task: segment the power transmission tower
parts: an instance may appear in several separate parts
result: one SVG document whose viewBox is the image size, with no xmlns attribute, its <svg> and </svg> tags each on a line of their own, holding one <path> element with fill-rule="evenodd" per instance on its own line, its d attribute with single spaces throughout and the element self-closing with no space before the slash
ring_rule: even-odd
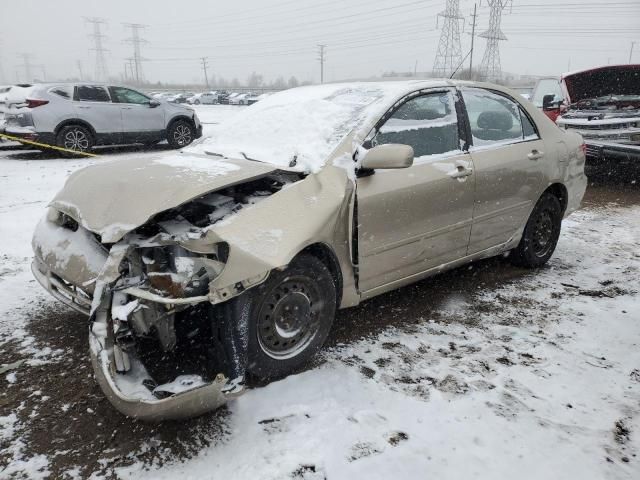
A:
<svg viewBox="0 0 640 480">
<path fill-rule="evenodd" d="M 473 18 L 471 37 L 470 59 L 469 64 L 469 79 L 472 80 L 473 78 L 473 56 L 474 50 L 475 32 L 477 21 L 477 4 L 474 4 L 474 13 L 471 15 Z"/>
<path fill-rule="evenodd" d="M 25 77 L 24 79 L 25 83 L 33 82 L 34 79 L 32 71 L 33 66 L 31 62 L 33 55 L 29 53 L 22 53 L 17 56 L 23 59 L 23 64 L 20 66 L 24 69 Z"/>
<path fill-rule="evenodd" d="M 141 56 L 141 44 L 148 42 L 140 36 L 140 31 L 148 26 L 140 24 L 125 23 L 124 26 L 131 29 L 131 36 L 124 41 L 133 45 L 133 58 L 132 56 L 134 70 L 133 72 L 133 76 L 138 84 L 144 79 L 142 68 L 142 63 L 145 59 Z"/>
<path fill-rule="evenodd" d="M 634 47 L 636 42 L 634 41 L 632 41 L 630 50 L 628 63 L 631 64 L 632 60 Z M 2 73 L 0 70 L 0 74 Z"/>
<path fill-rule="evenodd" d="M 103 42 L 107 37 L 102 33 L 101 28 L 107 23 L 105 19 L 96 17 L 84 17 L 85 22 L 91 24 L 93 27 L 93 33 L 89 34 L 89 38 L 93 39 L 94 47 L 89 50 L 95 52 L 95 75 L 94 80 L 96 81 L 103 82 L 108 80 L 108 73 L 105 55 L 108 51 L 104 46 Z"/>
<path fill-rule="evenodd" d="M 486 49 L 480 67 L 480 75 L 481 79 L 489 81 L 495 81 L 500 79 L 502 75 L 499 47 L 499 42 L 507 39 L 501 29 L 501 21 L 502 13 L 508 4 L 511 4 L 511 0 L 488 0 L 490 10 L 489 29 L 478 36 L 488 39 Z"/>
<path fill-rule="evenodd" d="M 444 21 L 436 55 L 433 68 L 433 76 L 438 77 L 449 77 L 460 64 L 462 59 L 461 50 L 459 21 L 464 18 L 460 13 L 459 8 L 459 0 L 447 0 L 445 11 L 439 13 L 437 17 L 443 17 Z"/>
<path fill-rule="evenodd" d="M 81 60 L 77 60 L 77 65 L 79 72 L 80 77 L 79 78 L 80 81 L 83 81 L 84 77 L 82 67 L 82 62 Z"/>
<path fill-rule="evenodd" d="M 318 47 L 319 50 L 318 55 L 318 59 L 320 63 L 320 84 L 324 83 L 324 64 L 326 59 L 326 55 L 325 50 L 327 46 L 326 44 L 319 44 Z"/>
<path fill-rule="evenodd" d="M 209 84 L 208 77 L 207 68 L 208 66 L 207 59 L 208 61 L 207 57 L 202 57 L 200 58 L 204 72 L 205 82 L 207 89 L 209 88 Z"/>
</svg>

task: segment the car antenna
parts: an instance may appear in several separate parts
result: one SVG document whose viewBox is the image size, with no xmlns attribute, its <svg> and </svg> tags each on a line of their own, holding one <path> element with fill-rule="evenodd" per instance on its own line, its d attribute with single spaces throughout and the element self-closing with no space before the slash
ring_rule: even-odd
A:
<svg viewBox="0 0 640 480">
<path fill-rule="evenodd" d="M 457 73 L 460 68 L 464 63 L 469 56 L 471 54 L 472 50 L 469 50 L 469 51 L 465 57 L 464 57 L 460 63 L 452 73 L 449 78 L 450 79 L 452 79 L 455 74 Z"/>
</svg>

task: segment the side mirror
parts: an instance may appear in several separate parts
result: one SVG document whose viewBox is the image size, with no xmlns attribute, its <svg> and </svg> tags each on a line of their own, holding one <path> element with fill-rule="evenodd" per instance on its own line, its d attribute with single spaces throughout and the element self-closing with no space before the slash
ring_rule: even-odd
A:
<svg viewBox="0 0 640 480">
<path fill-rule="evenodd" d="M 543 96 L 543 104 L 542 106 L 543 110 L 547 110 L 555 108 L 554 107 L 555 94 L 548 94 Z"/>
<path fill-rule="evenodd" d="M 413 163 L 414 155 L 414 151 L 412 147 L 408 145 L 398 144 L 385 144 L 376 146 L 369 150 L 365 155 L 361 163 L 362 169 L 372 170 L 379 169 L 397 169 L 410 167 Z"/>
<path fill-rule="evenodd" d="M 149 102 L 149 106 L 152 108 L 158 107 L 161 103 L 160 101 L 154 98 L 151 98 Z"/>
</svg>

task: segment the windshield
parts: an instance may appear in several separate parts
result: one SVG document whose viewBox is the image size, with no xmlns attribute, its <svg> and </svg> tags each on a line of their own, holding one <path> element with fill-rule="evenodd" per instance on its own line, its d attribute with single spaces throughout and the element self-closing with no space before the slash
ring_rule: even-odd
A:
<svg viewBox="0 0 640 480">
<path fill-rule="evenodd" d="M 282 167 L 296 166 L 299 170 L 316 171 L 322 167 L 331 153 L 348 134 L 368 117 L 369 112 L 377 112 L 378 108 L 372 108 L 373 104 L 379 103 L 389 88 L 375 84 L 363 84 L 358 86 L 328 85 L 301 88 L 272 95 L 247 109 L 216 129 L 211 137 L 189 150 L 228 157 L 243 158 L 270 163 Z"/>
</svg>

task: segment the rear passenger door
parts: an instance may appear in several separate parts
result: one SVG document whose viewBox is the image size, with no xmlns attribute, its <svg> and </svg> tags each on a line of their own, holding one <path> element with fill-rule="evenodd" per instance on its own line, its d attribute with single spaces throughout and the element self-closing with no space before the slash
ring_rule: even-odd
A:
<svg viewBox="0 0 640 480">
<path fill-rule="evenodd" d="M 120 107 L 122 116 L 124 141 L 134 143 L 142 143 L 154 140 L 160 139 L 165 126 L 164 111 L 160 106 L 152 107 L 150 104 L 150 98 L 143 94 L 129 88 L 113 86 L 109 88 L 113 101 Z"/>
<path fill-rule="evenodd" d="M 76 114 L 78 118 L 85 121 L 91 125 L 97 135 L 96 141 L 99 143 L 120 143 L 122 132 L 122 119 L 119 105 L 112 103 L 110 95 L 105 87 L 96 85 L 77 85 L 74 90 L 73 103 Z"/>
<path fill-rule="evenodd" d="M 540 163 L 544 156 L 544 145 L 532 121 L 516 101 L 505 94 L 481 88 L 462 88 L 462 93 L 468 117 L 472 144 L 470 150 L 475 170 L 476 193 L 473 214 L 473 223 L 469 247 L 469 255 L 504 243 L 511 239 L 525 223 L 528 215 L 537 199 L 545 179 Z"/>
</svg>

